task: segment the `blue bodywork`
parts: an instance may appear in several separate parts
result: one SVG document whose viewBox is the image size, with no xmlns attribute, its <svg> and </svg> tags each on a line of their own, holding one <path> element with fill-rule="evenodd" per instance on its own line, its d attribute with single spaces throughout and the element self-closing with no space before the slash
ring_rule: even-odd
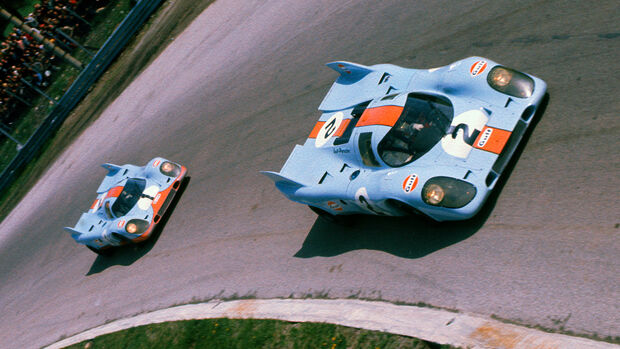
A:
<svg viewBox="0 0 620 349">
<path fill-rule="evenodd" d="M 399 216 L 415 213 L 426 215 L 437 221 L 459 220 L 473 217 L 482 207 L 521 140 L 546 92 L 545 82 L 533 76 L 504 67 L 486 58 L 470 57 L 440 68 L 430 69 L 408 69 L 388 64 L 365 66 L 348 62 L 335 62 L 326 64 L 340 74 L 318 108 L 323 113 L 310 136 L 303 145 L 296 145 L 280 172 L 262 172 L 274 181 L 277 188 L 290 200 L 311 206 L 331 215 L 356 214 L 360 213 Z M 412 154 L 408 159 L 403 152 L 391 153 L 401 128 L 411 131 L 421 143 L 420 131 L 429 125 L 434 127 L 433 143 L 422 152 L 414 153 L 414 137 L 408 138 L 406 150 Z M 433 115 L 432 120 L 411 125 L 407 121 L 404 110 L 412 116 L 417 110 L 407 105 L 417 105 L 426 110 L 421 118 Z M 432 183 L 439 183 L 444 201 L 438 204 L 428 203 L 438 187 Z M 447 202 L 449 197 L 457 204 Z"/>
<path fill-rule="evenodd" d="M 65 227 L 75 241 L 88 247 L 96 252 L 114 246 L 118 246 L 128 242 L 139 242 L 148 238 L 153 230 L 154 226 L 158 223 L 187 172 L 187 168 L 157 156 L 144 166 L 104 164 L 100 166 L 109 171 L 97 189 L 97 197 L 89 210 L 82 214 L 75 227 Z M 131 222 L 135 223 L 136 231 L 128 232 L 128 227 Z M 172 170 L 166 172 L 161 169 L 168 165 Z"/>
</svg>

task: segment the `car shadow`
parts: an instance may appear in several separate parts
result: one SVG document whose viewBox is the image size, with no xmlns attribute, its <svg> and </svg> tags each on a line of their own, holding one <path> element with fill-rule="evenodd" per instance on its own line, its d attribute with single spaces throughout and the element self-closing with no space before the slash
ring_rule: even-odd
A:
<svg viewBox="0 0 620 349">
<path fill-rule="evenodd" d="M 389 217 L 362 215 L 352 216 L 352 225 L 344 226 L 329 222 L 321 218 L 317 218 L 300 249 L 294 256 L 300 258 L 325 257 L 332 257 L 352 251 L 364 249 L 382 251 L 399 257 L 411 259 L 421 258 L 434 252 L 465 240 L 474 235 L 485 223 L 491 214 L 503 189 L 537 124 L 544 113 L 549 101 L 548 93 L 541 104 L 522 140 L 497 183 L 495 188 L 478 214 L 469 220 L 439 223 L 418 216 L 402 217 Z"/>
<path fill-rule="evenodd" d="M 171 202 L 166 212 L 162 217 L 160 222 L 155 228 L 150 238 L 143 242 L 136 244 L 129 244 L 115 248 L 110 254 L 104 255 L 98 255 L 87 274 L 87 276 L 99 273 L 113 266 L 127 266 L 131 265 L 149 252 L 155 245 L 166 225 L 170 216 L 175 209 L 183 193 L 186 189 L 190 181 L 189 175 L 182 182 L 177 193 Z"/>
</svg>

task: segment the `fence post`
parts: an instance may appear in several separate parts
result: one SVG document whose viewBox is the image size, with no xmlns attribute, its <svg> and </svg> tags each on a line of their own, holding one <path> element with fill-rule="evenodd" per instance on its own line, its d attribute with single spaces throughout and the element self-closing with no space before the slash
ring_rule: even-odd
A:
<svg viewBox="0 0 620 349">
<path fill-rule="evenodd" d="M 17 148 L 16 146 L 17 151 L 21 150 L 23 148 L 23 144 L 21 143 L 7 132 L 7 130 L 6 132 L 1 124 L 0 125 L 0 132 L 12 141 L 16 143 L 17 144 Z"/>
</svg>

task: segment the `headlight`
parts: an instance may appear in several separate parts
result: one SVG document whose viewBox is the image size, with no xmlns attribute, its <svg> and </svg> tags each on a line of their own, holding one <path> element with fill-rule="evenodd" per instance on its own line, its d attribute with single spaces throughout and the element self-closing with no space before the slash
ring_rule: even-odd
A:
<svg viewBox="0 0 620 349">
<path fill-rule="evenodd" d="M 425 183 L 422 192 L 422 198 L 425 203 L 436 206 L 451 208 L 459 208 L 468 204 L 476 196 L 476 188 L 470 183 L 460 180 L 448 177 L 433 177 Z"/>
<path fill-rule="evenodd" d="M 444 196 L 444 192 L 442 187 L 437 184 L 430 184 L 425 189 L 424 193 L 427 203 L 434 205 L 438 205 L 443 200 Z"/>
<path fill-rule="evenodd" d="M 160 168 L 160 172 L 163 174 L 167 176 L 173 177 L 177 177 L 181 172 L 181 168 L 180 166 L 170 162 L 166 161 L 161 164 Z"/>
<path fill-rule="evenodd" d="M 500 66 L 495 66 L 489 73 L 487 77 L 487 81 L 492 88 L 500 92 L 519 98 L 527 98 L 531 96 L 534 90 L 534 82 L 532 78 L 522 73 L 512 69 Z"/>
<path fill-rule="evenodd" d="M 149 222 L 139 219 L 132 219 L 126 224 L 125 229 L 128 233 L 133 234 L 140 234 L 145 233 L 149 226 Z"/>
</svg>

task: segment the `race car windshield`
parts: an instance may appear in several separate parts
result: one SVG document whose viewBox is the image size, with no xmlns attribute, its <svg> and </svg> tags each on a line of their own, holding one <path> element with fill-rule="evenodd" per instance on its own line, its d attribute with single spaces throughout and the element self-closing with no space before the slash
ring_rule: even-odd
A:
<svg viewBox="0 0 620 349">
<path fill-rule="evenodd" d="M 397 122 L 381 141 L 378 146 L 378 152 L 380 157 L 388 166 L 399 167 L 407 164 L 419 158 L 430 150 L 446 133 L 452 121 L 454 112 L 451 102 L 446 98 L 438 96 L 415 93 L 410 93 L 408 97 L 402 113 Z"/>
<path fill-rule="evenodd" d="M 121 193 L 112 206 L 112 212 L 116 218 L 126 215 L 135 205 L 141 196 L 143 192 L 146 185 L 146 180 L 137 178 L 130 178 L 126 183 Z"/>
</svg>

